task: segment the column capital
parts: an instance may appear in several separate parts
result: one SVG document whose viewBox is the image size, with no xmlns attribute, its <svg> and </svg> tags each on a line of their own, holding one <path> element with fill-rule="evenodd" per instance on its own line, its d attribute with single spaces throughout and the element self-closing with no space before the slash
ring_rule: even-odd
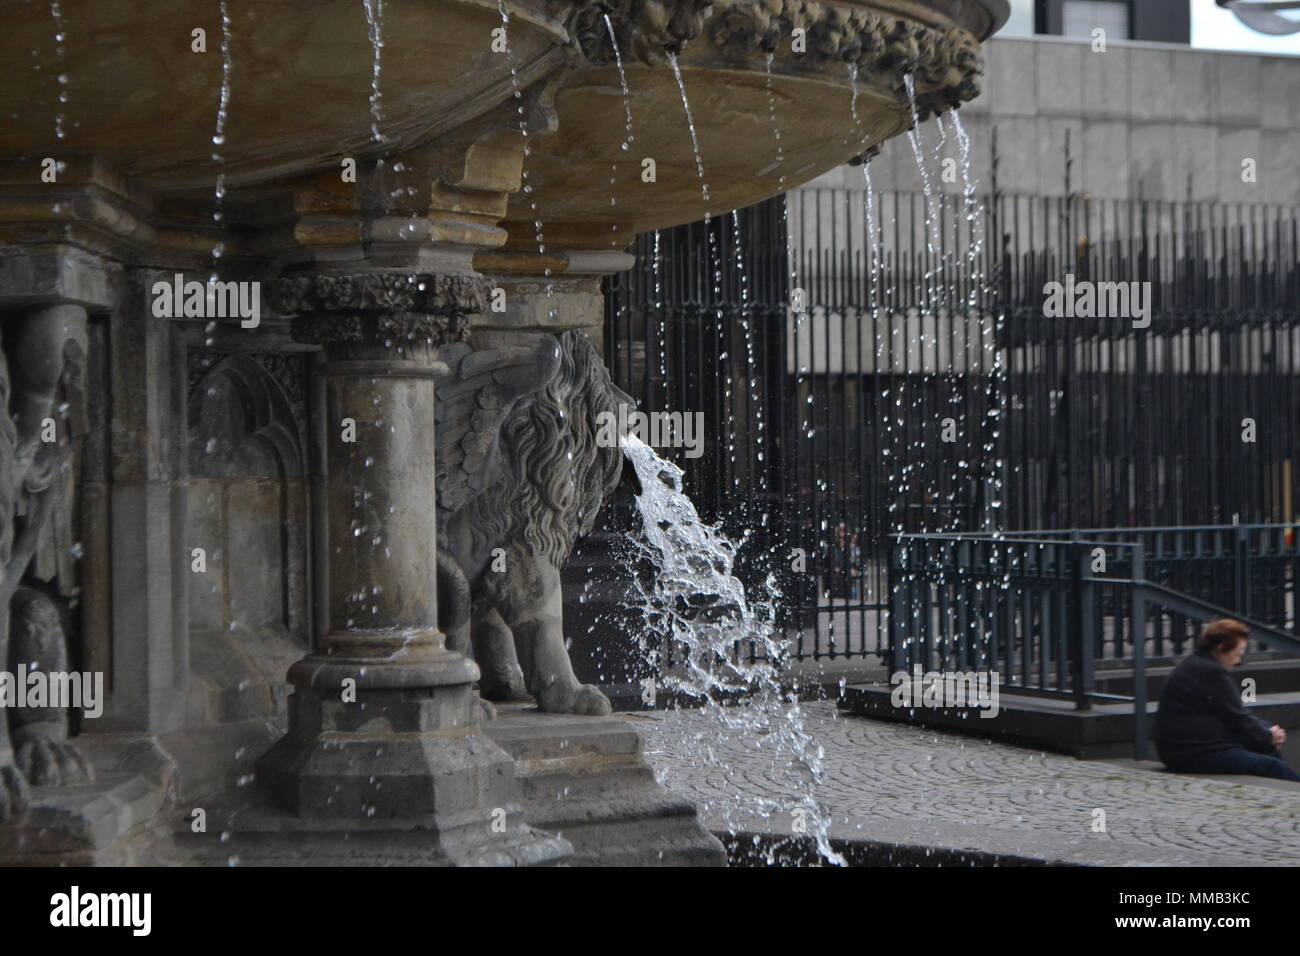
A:
<svg viewBox="0 0 1300 956">
<path fill-rule="evenodd" d="M 469 334 L 469 316 L 486 310 L 490 284 L 478 276 L 421 273 L 365 272 L 361 273 L 294 275 L 273 280 L 267 294 L 274 311 L 292 318 L 292 332 L 296 341 L 325 346 L 331 360 L 432 357 L 432 351 L 444 345 L 465 340 Z"/>
</svg>

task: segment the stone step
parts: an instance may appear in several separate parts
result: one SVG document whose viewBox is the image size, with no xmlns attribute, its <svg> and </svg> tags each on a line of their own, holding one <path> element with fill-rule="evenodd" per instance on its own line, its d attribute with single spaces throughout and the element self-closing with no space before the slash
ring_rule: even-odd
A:
<svg viewBox="0 0 1300 956">
<path fill-rule="evenodd" d="M 283 809 L 265 789 L 253 786 L 217 795 L 211 800 L 207 829 L 195 834 L 186 819 L 172 818 L 171 855 L 162 862 L 174 865 L 225 866 L 549 866 L 567 863 L 572 853 L 568 844 L 552 835 L 527 828 L 519 804 L 512 806 L 506 832 L 486 838 L 491 822 L 483 810 L 389 818 L 302 817 Z"/>
<path fill-rule="evenodd" d="M 516 759 L 515 774 L 526 821 L 537 829 L 559 834 L 574 846 L 574 865 L 628 866 L 635 865 L 725 865 L 725 855 L 718 840 L 702 827 L 692 803 L 663 789 L 643 757 L 641 736 L 630 721 L 612 717 L 585 717 L 539 713 L 535 708 L 513 705 L 499 709 L 497 720 L 486 723 L 483 730 Z"/>
<path fill-rule="evenodd" d="M 718 866 L 723 862 L 718 859 L 719 843 L 698 824 L 692 804 L 683 800 L 671 799 L 658 803 L 647 801 L 615 801 L 583 807 L 571 805 L 560 819 L 529 821 L 533 826 L 561 836 L 573 847 L 574 855 L 569 866 Z"/>
<path fill-rule="evenodd" d="M 617 759 L 603 758 L 598 762 L 574 761 L 583 765 L 539 768 L 534 764 L 516 763 L 516 776 L 523 799 L 530 801 L 563 801 L 571 799 L 594 799 L 611 798 L 631 792 L 654 792 L 659 790 L 652 770 L 642 760 L 625 758 Z"/>
<path fill-rule="evenodd" d="M 640 752 L 641 745 L 639 736 L 631 725 L 623 721 L 600 717 L 541 714 L 533 707 L 515 704 L 499 705 L 497 719 L 484 724 L 482 730 L 517 761 L 565 760 L 585 756 L 635 755 Z M 548 733 L 538 733 L 538 718 L 546 722 Z"/>
<path fill-rule="evenodd" d="M 683 805 L 688 813 L 692 805 L 669 794 L 658 785 L 650 768 L 642 764 L 627 766 L 608 766 L 594 769 L 578 770 L 555 769 L 540 773 L 517 767 L 517 779 L 521 801 L 529 808 L 528 819 L 573 820 L 592 819 L 590 808 L 604 806 L 615 808 L 612 813 L 625 815 L 642 808 L 645 813 L 677 812 Z"/>
<path fill-rule="evenodd" d="M 161 815 L 167 799 L 163 788 L 139 773 L 100 773 L 94 783 L 74 786 L 32 788 L 31 803 L 24 813 L 0 828 L 0 865 L 133 865 L 146 862 L 153 846 L 166 834 Z"/>
</svg>

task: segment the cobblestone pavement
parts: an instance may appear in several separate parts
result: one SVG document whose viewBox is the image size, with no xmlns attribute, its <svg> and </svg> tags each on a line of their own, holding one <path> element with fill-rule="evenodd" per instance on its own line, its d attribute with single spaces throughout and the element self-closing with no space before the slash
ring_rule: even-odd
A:
<svg viewBox="0 0 1300 956">
<path fill-rule="evenodd" d="M 804 704 L 806 729 L 824 748 L 824 781 L 815 798 L 829 814 L 832 835 L 925 845 L 952 846 L 1069 862 L 1137 865 L 1182 864 L 1300 864 L 1300 789 L 1278 789 L 1242 782 L 1198 778 L 1075 759 L 966 736 L 839 714 L 831 703 Z M 647 755 L 666 787 L 696 802 L 707 824 L 717 829 L 753 813 L 761 799 L 775 800 L 784 808 L 795 807 L 803 796 L 788 771 L 790 760 L 753 745 L 753 732 L 720 733 L 718 724 L 699 712 L 685 710 L 636 715 L 635 721 L 645 734 Z M 705 732 L 714 735 L 712 759 L 702 760 L 687 741 Z M 768 831 L 790 833 L 792 818 L 784 811 L 763 822 Z M 1095 810 L 1105 810 L 1105 832 L 1094 831 Z"/>
</svg>

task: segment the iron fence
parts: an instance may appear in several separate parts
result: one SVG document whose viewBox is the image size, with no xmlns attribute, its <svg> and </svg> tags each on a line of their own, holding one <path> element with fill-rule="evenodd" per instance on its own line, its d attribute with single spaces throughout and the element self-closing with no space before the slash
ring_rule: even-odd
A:
<svg viewBox="0 0 1300 956">
<path fill-rule="evenodd" d="M 703 412 L 707 436 L 699 459 L 664 449 L 686 472 L 685 486 L 702 515 L 743 541 L 736 566 L 747 585 L 775 579 L 791 651 L 797 657 L 888 656 L 888 539 L 891 534 L 1030 530 L 1054 540 L 1066 529 L 1274 523 L 1289 524 L 1297 516 L 1294 465 L 1300 433 L 1300 215 L 1295 207 L 1029 197 L 804 190 L 713 220 L 637 237 L 638 268 L 607 280 L 606 359 L 616 381 L 647 410 Z M 1070 282 L 1137 282 L 1146 312 L 1087 317 L 1044 316 L 1045 289 Z"/>
<path fill-rule="evenodd" d="M 1072 532 L 1068 538 L 1050 539 L 1038 533 L 904 534 L 891 536 L 889 662 L 892 673 L 986 674 L 1005 689 L 1073 699 L 1076 709 L 1088 709 L 1096 698 L 1117 698 L 1097 692 L 1097 670 L 1106 661 L 1132 667 L 1132 699 L 1136 758 L 1145 759 L 1147 698 L 1146 666 L 1151 657 L 1185 653 L 1184 646 L 1206 621 L 1231 614 L 1246 623 L 1259 646 L 1300 655 L 1300 638 L 1295 629 L 1296 570 L 1295 525 L 1216 528 L 1100 529 Z M 1254 613 L 1238 610 L 1263 597 Z M 1190 592 L 1171 586 L 1172 582 L 1197 589 Z M 1237 604 L 1218 603 L 1224 596 Z"/>
</svg>

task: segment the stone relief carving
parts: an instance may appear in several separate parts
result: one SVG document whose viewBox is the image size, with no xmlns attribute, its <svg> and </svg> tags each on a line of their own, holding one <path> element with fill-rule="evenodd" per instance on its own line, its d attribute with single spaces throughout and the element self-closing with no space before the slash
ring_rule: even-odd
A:
<svg viewBox="0 0 1300 956">
<path fill-rule="evenodd" d="M 605 19 L 607 14 L 617 39 L 619 56 L 626 61 L 637 60 L 652 65 L 664 62 L 668 53 L 679 54 L 685 45 L 699 35 L 710 9 L 711 0 L 588 0 L 578 4 L 569 29 L 588 61 L 602 64 L 615 62 L 615 54 Z"/>
<path fill-rule="evenodd" d="M 468 315 L 485 311 L 488 291 L 486 281 L 478 277 L 458 275 L 365 273 L 354 275 L 315 275 L 284 277 L 269 284 L 268 302 L 278 314 L 292 316 L 292 334 L 297 341 L 333 346 L 335 354 L 347 353 L 350 344 L 361 350 L 376 347 L 381 351 L 397 352 L 415 344 L 433 348 L 467 339 L 469 332 Z"/>
<path fill-rule="evenodd" d="M 534 695 L 542 711 L 609 714 L 610 703 L 595 687 L 577 682 L 564 641 L 560 568 L 577 538 L 589 532 L 603 503 L 620 480 L 622 450 L 597 444 L 597 415 L 633 401 L 613 385 L 594 347 L 581 332 L 571 331 L 558 337 L 535 335 L 524 345 L 475 351 L 463 343 L 443 348 L 439 357 L 452 371 L 439 383 L 437 402 L 440 624 L 452 648 L 474 656 L 482 672 L 480 691 L 487 700 L 506 701 Z"/>
<path fill-rule="evenodd" d="M 21 664 L 47 671 L 66 671 L 68 662 L 67 641 L 55 602 L 39 590 L 22 586 L 23 578 L 45 542 L 51 515 L 72 508 L 67 472 L 72 469 L 76 447 L 85 433 L 67 435 L 68 425 L 84 428 L 85 408 L 54 408 L 61 391 L 70 406 L 83 401 L 82 379 L 87 351 L 84 310 L 69 305 L 38 309 L 5 324 L 0 360 L 0 521 L 0 661 L 12 675 Z M 6 712 L 0 723 L 0 823 L 26 806 L 29 785 L 80 783 L 92 777 L 91 768 L 68 742 L 68 712 L 52 708 L 17 708 Z M 47 418 L 64 421 L 62 441 L 43 441 Z"/>
<path fill-rule="evenodd" d="M 481 691 L 488 699 L 509 700 L 532 694 L 544 711 L 609 714 L 609 701 L 596 689 L 575 679 L 563 637 L 560 568 L 577 538 L 590 530 L 602 503 L 618 481 L 623 463 L 620 448 L 598 446 L 596 415 L 633 401 L 614 387 L 596 351 L 582 334 L 523 333 L 510 345 L 476 350 L 467 343 L 469 314 L 486 310 L 487 281 L 476 277 L 380 275 L 288 277 L 271 284 L 270 304 L 279 313 L 292 315 L 294 338 L 325 345 L 330 361 L 415 355 L 446 367 L 437 384 L 436 415 L 440 622 L 452 649 L 474 656 L 482 671 Z"/>
<path fill-rule="evenodd" d="M 60 785 L 75 784 L 94 779 L 91 767 L 69 742 L 68 711 L 54 707 L 26 707 L 11 714 L 11 731 L 17 766 L 32 785 Z M 10 604 L 10 649 L 11 673 L 20 662 L 30 666 L 37 661 L 46 672 L 68 672 L 68 647 L 55 602 L 39 591 L 20 586 Z"/>
<path fill-rule="evenodd" d="M 286 400 L 298 447 L 305 448 L 307 437 L 307 417 L 306 370 L 302 355 L 257 352 L 248 354 L 247 358 L 262 368 L 280 387 Z M 214 368 L 230 360 L 231 356 L 225 353 L 192 350 L 187 353 L 187 391 L 191 410 L 201 406 L 204 395 L 199 391 L 200 385 Z"/>
<path fill-rule="evenodd" d="M 856 65 L 861 77 L 887 76 L 890 87 L 901 91 L 906 74 L 915 74 L 917 111 L 921 120 L 977 97 L 984 65 L 977 39 L 966 30 L 956 27 L 943 30 L 871 10 L 815 0 L 654 0 L 590 0 L 577 8 L 570 28 L 585 58 L 595 64 L 614 63 L 614 51 L 604 17 L 609 16 L 622 58 L 655 65 L 663 61 L 667 52 L 678 53 L 700 34 L 724 57 L 747 58 L 757 54 L 772 54 L 790 69 L 804 65 L 823 70 L 837 62 Z M 793 53 L 790 40 L 796 27 L 806 29 L 806 51 Z"/>
<path fill-rule="evenodd" d="M 917 107 L 922 119 L 976 97 L 984 67 L 977 40 L 968 31 L 955 27 L 945 31 L 870 10 L 805 0 L 761 0 L 757 3 L 719 0 L 705 32 L 718 51 L 733 57 L 746 57 L 759 52 L 777 54 L 791 68 L 807 62 L 821 69 L 837 61 L 856 65 L 862 77 L 889 75 L 891 88 L 901 89 L 905 74 L 915 74 Z M 797 26 L 807 30 L 807 50 L 802 53 L 792 53 L 788 40 Z"/>
<path fill-rule="evenodd" d="M 485 281 L 477 277 L 433 274 L 376 273 L 291 276 L 275 280 L 270 287 L 270 303 L 280 314 L 368 311 L 391 313 L 418 313 L 440 315 L 481 312 L 485 307 Z"/>
<path fill-rule="evenodd" d="M 935 40 L 926 48 L 927 54 L 918 71 L 918 112 L 922 119 L 960 105 L 980 95 L 984 64 L 978 41 L 968 32 L 957 27 L 947 31 L 941 40 Z"/>
</svg>

